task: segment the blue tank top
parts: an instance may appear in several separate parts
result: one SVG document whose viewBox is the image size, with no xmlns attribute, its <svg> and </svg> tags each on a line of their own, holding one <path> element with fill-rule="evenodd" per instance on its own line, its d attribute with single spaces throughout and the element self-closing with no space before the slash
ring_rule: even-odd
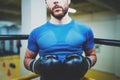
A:
<svg viewBox="0 0 120 80">
<path fill-rule="evenodd" d="M 46 54 L 53 54 L 58 55 L 60 60 L 64 60 L 66 55 L 72 54 L 74 53 L 78 54 L 82 54 L 84 50 L 89 50 L 93 48 L 94 46 L 94 38 L 93 33 L 90 27 L 88 27 L 82 24 L 75 21 L 76 20 L 71 20 L 71 22 L 67 24 L 53 24 L 48 21 L 49 22 L 47 22 L 43 25 L 38 27 L 31 32 L 28 39 L 28 49 L 34 52 L 40 53 L 38 54 L 41 56 L 42 56 Z"/>
</svg>

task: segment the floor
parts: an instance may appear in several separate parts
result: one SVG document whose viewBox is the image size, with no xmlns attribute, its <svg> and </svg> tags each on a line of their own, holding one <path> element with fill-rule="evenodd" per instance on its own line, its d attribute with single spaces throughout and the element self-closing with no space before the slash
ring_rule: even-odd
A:
<svg viewBox="0 0 120 80">
<path fill-rule="evenodd" d="M 83 80 L 120 80 L 120 78 L 116 77 L 115 75 L 109 73 L 98 71 L 97 70 L 90 70 L 88 72 L 86 75 L 87 78 L 89 78 L 89 79 L 83 79 Z M 90 79 L 91 78 L 91 79 Z"/>
</svg>

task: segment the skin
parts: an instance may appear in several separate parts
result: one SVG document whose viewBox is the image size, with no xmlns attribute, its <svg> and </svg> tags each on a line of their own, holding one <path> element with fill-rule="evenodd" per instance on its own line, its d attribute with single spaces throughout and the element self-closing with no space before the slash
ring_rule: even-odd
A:
<svg viewBox="0 0 120 80">
<path fill-rule="evenodd" d="M 71 20 L 71 18 L 68 14 L 68 10 L 71 0 L 46 0 L 46 3 L 47 7 L 51 14 L 51 17 L 50 22 L 54 24 L 66 24 L 70 22 Z M 25 68 L 29 70 L 29 64 L 34 58 L 35 60 L 35 58 L 37 55 L 38 54 L 34 52 L 28 49 L 27 49 L 25 53 L 24 64 Z M 93 48 L 87 51 L 85 51 L 85 55 L 89 57 L 92 61 L 93 65 L 96 63 L 97 58 L 95 52 L 95 48 Z"/>
</svg>

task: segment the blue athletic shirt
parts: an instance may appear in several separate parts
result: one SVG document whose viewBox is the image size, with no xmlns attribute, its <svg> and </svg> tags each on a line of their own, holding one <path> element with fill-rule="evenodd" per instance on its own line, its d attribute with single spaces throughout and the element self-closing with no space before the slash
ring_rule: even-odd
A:
<svg viewBox="0 0 120 80">
<path fill-rule="evenodd" d="M 28 40 L 28 49 L 34 52 L 39 53 L 40 56 L 42 56 L 46 54 L 53 54 L 58 55 L 60 60 L 64 60 L 66 55 L 73 54 L 73 53 L 78 54 L 82 54 L 84 50 L 89 50 L 93 48 L 94 46 L 94 38 L 93 33 L 90 27 L 87 27 L 87 26 L 75 21 L 76 20 L 72 20 L 67 24 L 53 24 L 49 22 L 49 21 L 45 23 L 45 24 L 34 29 L 30 34 Z"/>
</svg>

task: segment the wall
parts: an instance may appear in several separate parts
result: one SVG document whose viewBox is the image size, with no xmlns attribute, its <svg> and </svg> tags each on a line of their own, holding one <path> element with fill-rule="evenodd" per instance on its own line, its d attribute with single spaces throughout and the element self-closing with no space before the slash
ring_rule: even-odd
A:
<svg viewBox="0 0 120 80">
<path fill-rule="evenodd" d="M 118 76 L 120 76 L 120 61 L 119 63 L 120 57 L 120 47 L 116 47 L 115 50 L 115 54 L 116 52 L 115 57 L 115 68 L 116 66 L 115 70 L 115 74 Z M 118 15 L 117 18 L 116 25 L 116 29 L 115 30 L 116 34 L 115 38 L 118 40 L 120 40 L 120 30 L 119 32 L 120 28 L 120 15 Z"/>
<path fill-rule="evenodd" d="M 120 37 L 118 37 L 120 33 L 119 31 L 120 29 L 119 24 L 120 26 L 120 16 L 117 15 L 117 14 L 109 12 L 110 13 L 106 12 L 100 12 L 102 13 L 97 13 L 85 15 L 77 16 L 71 16 L 78 21 L 83 23 L 91 27 L 94 33 L 95 38 L 110 39 L 116 39 L 120 40 Z M 118 76 L 120 76 L 120 64 L 118 63 L 120 54 L 119 55 L 120 49 L 119 47 L 108 46 L 104 45 L 99 45 L 97 43 L 97 46 L 99 46 L 99 50 L 95 50 L 97 51 L 97 55 L 98 59 L 96 65 L 92 68 L 95 69 L 102 71 L 113 73 L 117 75 Z"/>
<path fill-rule="evenodd" d="M 46 9 L 45 2 L 42 0 L 22 0 L 22 23 L 21 34 L 25 34 L 23 35 L 28 34 L 28 36 L 31 31 L 33 29 L 44 23 L 46 20 Z M 27 48 L 27 40 L 23 40 L 22 43 L 21 54 L 20 55 L 21 65 L 20 63 L 21 67 L 21 71 L 20 69 L 21 73 L 21 76 L 28 74 L 32 73 L 31 72 L 25 69 L 24 66 L 23 62 L 26 48 Z"/>
</svg>

